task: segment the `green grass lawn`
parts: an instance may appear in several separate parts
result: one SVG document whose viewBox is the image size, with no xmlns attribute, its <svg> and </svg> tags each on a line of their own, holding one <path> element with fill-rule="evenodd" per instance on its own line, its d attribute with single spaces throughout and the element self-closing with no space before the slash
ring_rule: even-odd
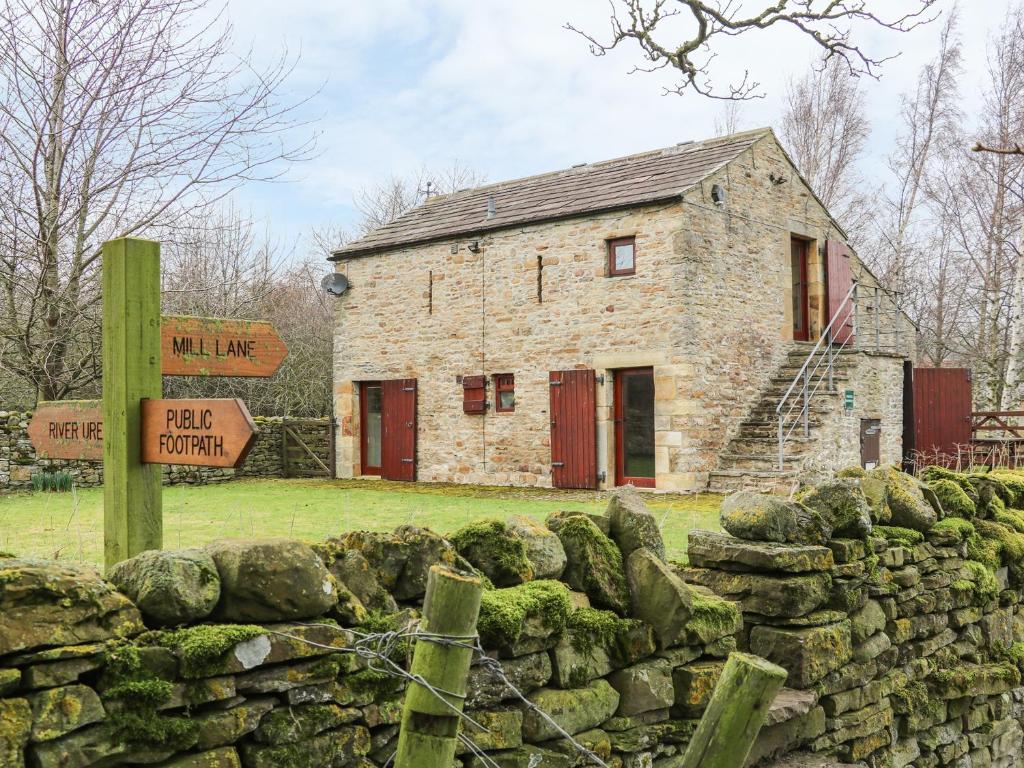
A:
<svg viewBox="0 0 1024 768">
<path fill-rule="evenodd" d="M 408 523 L 448 533 L 475 519 L 523 514 L 541 519 L 554 510 L 602 511 L 608 502 L 606 493 L 536 489 L 517 489 L 427 484 L 402 484 L 373 481 L 249 480 L 206 486 L 177 486 L 164 488 L 164 548 L 194 547 L 222 538 L 285 536 L 314 541 L 355 529 L 386 530 Z M 88 489 L 66 493 L 23 493 L 0 496 L 0 552 L 102 563 L 102 489 Z M 652 494 L 647 502 L 661 523 L 670 557 L 682 557 L 685 552 L 687 531 L 693 528 L 718 528 L 719 495 Z"/>
</svg>

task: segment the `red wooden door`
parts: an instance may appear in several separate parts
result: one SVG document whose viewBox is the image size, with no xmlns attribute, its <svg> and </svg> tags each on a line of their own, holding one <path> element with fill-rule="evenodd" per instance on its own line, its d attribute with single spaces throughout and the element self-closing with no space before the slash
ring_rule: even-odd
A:
<svg viewBox="0 0 1024 768">
<path fill-rule="evenodd" d="M 591 370 L 552 371 L 549 376 L 551 433 L 552 479 L 554 487 L 592 489 L 597 488 L 597 472 L 595 406 L 595 372 Z"/>
<path fill-rule="evenodd" d="M 416 474 L 416 430 L 417 380 L 412 379 L 382 381 L 381 475 L 385 480 L 414 481 Z"/>
<path fill-rule="evenodd" d="M 937 453 L 953 458 L 957 456 L 957 444 L 967 445 L 971 440 L 972 391 L 970 371 L 965 368 L 913 368 L 913 399 L 914 449 L 920 454 L 933 457 Z"/>
<path fill-rule="evenodd" d="M 848 246 L 841 241 L 829 240 L 826 244 L 827 312 L 826 323 L 836 319 L 832 326 L 832 337 L 836 344 L 852 344 L 854 340 L 854 317 L 852 300 L 843 304 L 852 286 L 851 252 Z"/>
</svg>

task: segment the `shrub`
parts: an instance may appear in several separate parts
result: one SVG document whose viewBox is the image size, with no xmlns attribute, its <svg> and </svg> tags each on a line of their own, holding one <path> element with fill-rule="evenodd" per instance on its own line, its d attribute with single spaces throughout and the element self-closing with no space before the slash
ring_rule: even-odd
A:
<svg viewBox="0 0 1024 768">
<path fill-rule="evenodd" d="M 34 491 L 39 492 L 69 492 L 73 486 L 73 478 L 69 473 L 64 471 L 50 472 L 39 472 L 32 476 L 32 486 Z"/>
</svg>

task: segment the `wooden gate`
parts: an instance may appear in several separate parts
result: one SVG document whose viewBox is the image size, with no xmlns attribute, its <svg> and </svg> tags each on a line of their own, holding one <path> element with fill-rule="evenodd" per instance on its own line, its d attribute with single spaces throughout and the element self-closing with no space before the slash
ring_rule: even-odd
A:
<svg viewBox="0 0 1024 768">
<path fill-rule="evenodd" d="M 850 263 L 851 251 L 846 244 L 836 240 L 828 240 L 826 244 L 827 312 L 826 323 L 836 316 L 852 287 L 852 275 Z M 854 340 L 854 326 L 853 301 L 846 303 L 832 328 L 832 338 L 835 344 L 852 344 Z"/>
<path fill-rule="evenodd" d="M 928 460 L 938 457 L 947 457 L 948 462 L 955 460 L 958 445 L 965 445 L 971 442 L 972 412 L 972 391 L 970 370 L 965 368 L 913 368 L 913 397 L 912 401 L 914 433 L 913 447 L 919 457 Z"/>
<path fill-rule="evenodd" d="M 591 370 L 552 371 L 549 376 L 552 472 L 552 482 L 555 487 L 568 488 L 593 489 L 597 487 L 597 470 L 595 410 L 595 372 Z"/>
<path fill-rule="evenodd" d="M 281 438 L 282 466 L 284 477 L 335 477 L 335 432 L 333 419 L 290 419 L 284 418 L 281 424 Z"/>
<path fill-rule="evenodd" d="M 383 479 L 402 481 L 414 481 L 416 477 L 417 379 L 399 379 L 382 381 L 382 419 L 381 474 Z"/>
</svg>

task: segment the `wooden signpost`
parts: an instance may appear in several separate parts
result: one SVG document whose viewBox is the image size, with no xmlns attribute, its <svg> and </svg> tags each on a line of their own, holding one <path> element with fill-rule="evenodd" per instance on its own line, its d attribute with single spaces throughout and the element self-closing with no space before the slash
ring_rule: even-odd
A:
<svg viewBox="0 0 1024 768">
<path fill-rule="evenodd" d="M 277 371 L 287 355 L 287 348 L 270 322 L 179 316 L 163 316 L 161 324 L 162 371 L 164 375 L 234 376 L 243 377 L 270 377 Z"/>
<path fill-rule="evenodd" d="M 103 459 L 103 423 L 102 402 L 98 400 L 39 402 L 36 408 L 27 431 L 38 457 L 48 459 L 91 460 L 98 461 Z"/>
<path fill-rule="evenodd" d="M 160 318 L 160 243 L 125 237 L 103 244 L 103 401 L 40 402 L 29 426 L 29 435 L 40 458 L 104 460 L 104 557 L 106 568 L 143 551 L 162 547 L 161 463 L 217 467 L 240 467 L 257 438 L 257 428 L 241 399 L 163 400 L 162 375 L 273 376 L 288 352 L 274 328 L 267 322 L 171 316 Z"/>
<path fill-rule="evenodd" d="M 237 468 L 243 463 L 257 436 L 257 429 L 244 403 L 239 399 L 220 399 L 166 400 L 162 399 L 142 401 L 142 443 L 141 460 L 146 463 L 190 465 Z"/>
</svg>

